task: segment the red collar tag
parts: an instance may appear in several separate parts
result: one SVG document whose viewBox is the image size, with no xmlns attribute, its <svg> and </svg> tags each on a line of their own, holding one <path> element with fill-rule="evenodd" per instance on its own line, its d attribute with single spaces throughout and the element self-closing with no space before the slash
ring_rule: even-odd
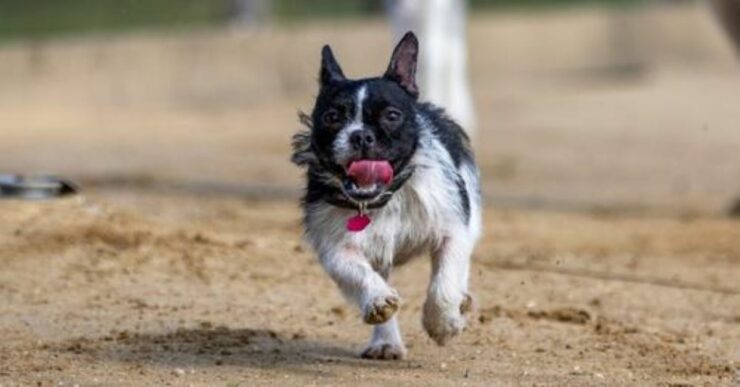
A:
<svg viewBox="0 0 740 387">
<path fill-rule="evenodd" d="M 347 230 L 351 232 L 359 232 L 364 230 L 371 222 L 370 217 L 366 214 L 359 213 L 359 214 L 349 218 L 347 222 Z"/>
</svg>

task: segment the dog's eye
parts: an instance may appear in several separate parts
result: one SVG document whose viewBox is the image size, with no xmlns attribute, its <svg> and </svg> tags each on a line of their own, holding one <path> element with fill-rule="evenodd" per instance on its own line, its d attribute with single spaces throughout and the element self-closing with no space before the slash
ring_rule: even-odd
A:
<svg viewBox="0 0 740 387">
<path fill-rule="evenodd" d="M 335 109 L 330 109 L 322 115 L 322 120 L 324 124 L 331 127 L 335 127 L 336 126 L 340 123 L 341 119 L 339 112 Z"/>
<path fill-rule="evenodd" d="M 403 119 L 403 113 L 399 110 L 395 108 L 388 108 L 383 111 L 382 119 L 388 123 L 394 125 L 400 123 Z"/>
</svg>

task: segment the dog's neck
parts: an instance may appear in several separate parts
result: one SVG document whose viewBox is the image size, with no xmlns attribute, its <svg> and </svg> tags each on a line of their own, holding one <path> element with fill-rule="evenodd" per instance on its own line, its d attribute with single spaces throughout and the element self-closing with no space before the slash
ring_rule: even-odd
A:
<svg viewBox="0 0 740 387">
<path fill-rule="evenodd" d="M 392 198 L 395 193 L 404 186 L 404 185 L 414 173 L 414 166 L 407 166 L 402 173 L 397 176 L 388 188 L 387 191 L 382 194 L 381 197 L 365 205 L 367 209 L 378 209 L 384 207 Z M 342 208 L 351 209 L 358 209 L 361 205 L 356 201 L 351 199 L 340 190 L 336 190 L 327 196 L 324 200 L 331 205 Z"/>
</svg>

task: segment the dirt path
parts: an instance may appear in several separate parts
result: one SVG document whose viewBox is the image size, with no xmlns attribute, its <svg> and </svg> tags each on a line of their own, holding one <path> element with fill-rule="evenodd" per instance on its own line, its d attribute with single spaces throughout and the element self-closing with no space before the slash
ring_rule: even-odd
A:
<svg viewBox="0 0 740 387">
<path fill-rule="evenodd" d="M 270 202 L 133 192 L 43 203 L 0 202 L 0 300 L 0 385 L 223 385 L 577 385 L 732 385 L 740 382 L 740 227 L 737 222 L 714 219 L 633 218 L 489 210 L 485 221 L 487 233 L 476 253 L 472 279 L 479 306 L 468 331 L 449 347 L 439 348 L 424 336 L 418 315 L 429 267 L 423 258 L 400 269 L 392 280 L 404 298 L 400 319 L 410 348 L 409 360 L 393 363 L 358 360 L 355 355 L 369 334 L 355 310 L 346 304 L 300 241 L 299 214 L 293 202 Z"/>
</svg>

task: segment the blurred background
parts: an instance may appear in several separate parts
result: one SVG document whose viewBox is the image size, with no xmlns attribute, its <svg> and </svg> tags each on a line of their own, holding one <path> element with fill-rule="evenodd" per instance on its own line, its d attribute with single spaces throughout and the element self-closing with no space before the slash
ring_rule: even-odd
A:
<svg viewBox="0 0 740 387">
<path fill-rule="evenodd" d="M 49 172 L 69 176 L 91 192 L 145 190 L 167 194 L 190 192 L 207 195 L 299 197 L 302 173 L 289 163 L 289 138 L 299 127 L 296 110 L 310 111 L 315 94 L 320 46 L 330 42 L 349 77 L 382 73 L 395 40 L 381 1 L 357 0 L 33 0 L 0 0 L 0 171 L 7 173 Z M 739 68 L 732 48 L 706 1 L 470 0 L 467 25 L 470 78 L 477 119 L 475 146 L 482 170 L 485 199 L 495 207 L 528 207 L 572 210 L 693 214 L 729 214 L 740 194 Z"/>
</svg>

